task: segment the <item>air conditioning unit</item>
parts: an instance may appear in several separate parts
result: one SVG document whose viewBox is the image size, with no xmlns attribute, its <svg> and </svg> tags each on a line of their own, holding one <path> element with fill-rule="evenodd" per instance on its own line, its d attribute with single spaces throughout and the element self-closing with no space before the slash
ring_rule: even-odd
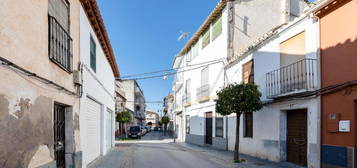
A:
<svg viewBox="0 0 357 168">
<path fill-rule="evenodd" d="M 73 72 L 73 78 L 74 84 L 78 85 L 82 85 L 82 83 L 81 72 L 77 70 L 76 70 L 74 71 Z"/>
</svg>

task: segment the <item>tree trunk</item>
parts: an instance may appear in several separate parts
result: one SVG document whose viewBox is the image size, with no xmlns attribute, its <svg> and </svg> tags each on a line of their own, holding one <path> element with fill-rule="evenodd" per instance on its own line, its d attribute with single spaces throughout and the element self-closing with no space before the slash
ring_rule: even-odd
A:
<svg viewBox="0 0 357 168">
<path fill-rule="evenodd" d="M 126 123 L 124 123 L 124 127 L 125 137 L 128 138 L 127 129 Z"/>
<path fill-rule="evenodd" d="M 239 132 L 240 122 L 240 115 L 242 115 L 237 113 L 236 116 L 237 117 L 236 120 L 237 118 L 236 125 L 236 137 L 235 148 L 234 157 L 234 161 L 238 161 L 240 160 L 239 153 L 239 136 L 240 130 Z"/>
</svg>

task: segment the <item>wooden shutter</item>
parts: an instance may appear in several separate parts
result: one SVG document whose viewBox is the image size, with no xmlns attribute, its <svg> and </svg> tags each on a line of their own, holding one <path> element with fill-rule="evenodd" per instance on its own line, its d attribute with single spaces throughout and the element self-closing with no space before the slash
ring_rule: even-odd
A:
<svg viewBox="0 0 357 168">
<path fill-rule="evenodd" d="M 254 81 L 254 63 L 252 59 L 251 61 L 250 61 L 243 65 L 243 83 L 253 83 Z"/>
<path fill-rule="evenodd" d="M 253 113 L 251 112 L 247 113 L 245 113 L 244 124 L 245 124 L 244 126 L 245 130 L 244 133 L 244 137 L 253 137 Z"/>
<path fill-rule="evenodd" d="M 280 61 L 281 67 L 283 67 L 299 61 L 305 58 L 306 51 L 305 50 L 305 32 L 302 32 L 281 43 L 280 46 Z"/>
</svg>

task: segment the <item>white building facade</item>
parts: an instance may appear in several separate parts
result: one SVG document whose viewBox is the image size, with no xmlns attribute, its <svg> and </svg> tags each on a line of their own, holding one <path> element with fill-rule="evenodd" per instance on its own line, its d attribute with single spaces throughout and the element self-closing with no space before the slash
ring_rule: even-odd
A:
<svg viewBox="0 0 357 168">
<path fill-rule="evenodd" d="M 232 136 L 228 128 L 232 126 L 228 123 L 231 116 L 227 117 L 221 116 L 215 112 L 215 103 L 214 101 L 217 97 L 216 92 L 225 86 L 229 81 L 225 68 L 227 61 L 231 60 L 245 49 L 244 47 L 252 43 L 263 34 L 272 29 L 291 20 L 299 15 L 301 10 L 306 4 L 299 0 L 287 1 L 253 1 L 247 2 L 222 0 L 216 7 L 197 31 L 181 51 L 175 58 L 173 66 L 177 71 L 173 85 L 173 90 L 175 105 L 174 112 L 175 128 L 177 141 L 190 143 L 200 145 L 212 145 L 212 147 L 220 149 L 231 149 L 228 139 Z M 265 21 L 269 19 L 269 23 Z"/>
<path fill-rule="evenodd" d="M 311 18 L 307 14 L 300 18 L 267 35 L 268 39 L 262 40 L 238 57 L 227 66 L 227 83 L 242 83 L 245 75 L 244 66 L 248 63 L 252 63 L 252 77 L 255 84 L 259 86 L 259 89 L 262 94 L 261 99 L 265 104 L 262 110 L 252 113 L 249 118 L 245 115 L 242 115 L 240 123 L 240 152 L 253 156 L 274 161 L 286 161 L 310 167 L 320 167 L 320 105 L 319 97 L 312 97 L 308 95 L 320 87 L 318 67 L 318 52 L 319 47 L 318 22 Z M 228 129 L 228 146 L 229 150 L 234 150 L 235 140 L 236 117 L 230 117 Z M 253 127 L 248 130 L 247 127 Z"/>
<path fill-rule="evenodd" d="M 104 38 L 103 31 L 102 33 L 98 32 L 98 29 L 94 30 L 92 22 L 96 22 L 87 18 L 88 13 L 83 9 L 89 6 L 80 6 L 80 44 L 81 76 L 83 89 L 80 100 L 80 119 L 81 146 L 83 153 L 83 158 L 82 167 L 85 167 L 101 155 L 105 155 L 114 145 L 115 117 L 115 78 L 120 76 L 116 66 L 115 59 L 111 49 L 109 40 Z M 107 41 L 101 43 L 98 41 Z"/>
</svg>

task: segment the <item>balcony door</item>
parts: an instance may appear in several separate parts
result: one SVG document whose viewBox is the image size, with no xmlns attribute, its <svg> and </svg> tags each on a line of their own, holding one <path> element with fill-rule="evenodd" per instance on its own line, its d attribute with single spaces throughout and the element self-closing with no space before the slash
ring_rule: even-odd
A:
<svg viewBox="0 0 357 168">
<path fill-rule="evenodd" d="M 307 82 L 306 75 L 307 69 L 305 58 L 306 53 L 305 44 L 305 32 L 301 32 L 285 41 L 280 44 L 280 65 L 279 76 L 281 82 L 280 85 L 280 89 L 281 93 L 285 93 L 294 91 L 300 89 L 306 88 L 306 80 Z"/>
</svg>

